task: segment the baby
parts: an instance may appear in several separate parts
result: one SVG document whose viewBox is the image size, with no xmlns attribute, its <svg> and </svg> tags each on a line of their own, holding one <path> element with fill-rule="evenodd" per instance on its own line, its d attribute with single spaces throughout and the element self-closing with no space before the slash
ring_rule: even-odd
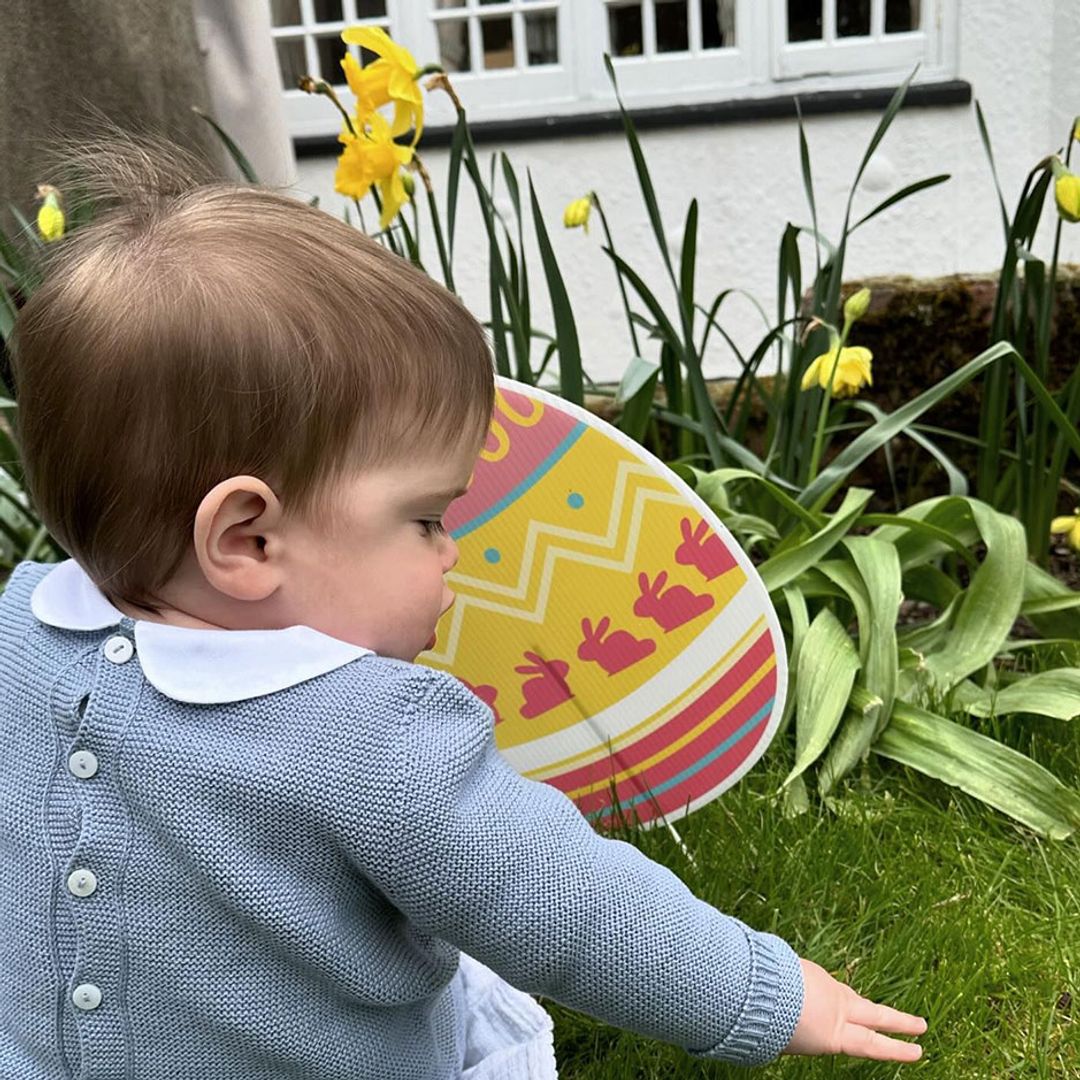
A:
<svg viewBox="0 0 1080 1080">
<path fill-rule="evenodd" d="M 865 1000 L 771 934 L 757 932 L 695 898 L 675 876 L 627 844 L 597 835 L 563 793 L 520 777 L 496 752 L 491 711 L 452 676 L 415 664 L 453 598 L 444 581 L 458 554 L 440 519 L 469 483 L 493 407 L 493 370 L 484 331 L 453 294 L 375 242 L 330 216 L 270 190 L 218 182 L 176 151 L 137 141 L 89 145 L 80 156 L 98 217 L 56 245 L 43 279 L 18 316 L 12 355 L 26 480 L 40 517 L 71 560 L 18 565 L 0 599 L 0 737 L 6 774 L 0 790 L 0 1074 L 7 1080 L 126 1077 L 142 1080 L 421 1080 L 555 1077 L 551 1022 L 533 993 L 706 1057 L 755 1065 L 785 1052 L 915 1061 L 919 1046 L 880 1033 L 921 1034 L 924 1020 Z"/>
</svg>

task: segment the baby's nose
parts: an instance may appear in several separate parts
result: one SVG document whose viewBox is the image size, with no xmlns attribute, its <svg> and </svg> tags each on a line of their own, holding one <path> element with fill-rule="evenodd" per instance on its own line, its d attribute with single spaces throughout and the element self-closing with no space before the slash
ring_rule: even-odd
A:
<svg viewBox="0 0 1080 1080">
<path fill-rule="evenodd" d="M 453 569 L 459 559 L 459 550 L 455 541 L 447 535 L 447 541 L 444 556 L 444 573 L 448 572 Z"/>
</svg>

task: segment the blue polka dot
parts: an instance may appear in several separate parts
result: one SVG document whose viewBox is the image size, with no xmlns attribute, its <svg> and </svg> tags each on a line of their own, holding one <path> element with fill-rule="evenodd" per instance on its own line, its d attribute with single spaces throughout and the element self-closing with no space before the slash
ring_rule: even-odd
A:
<svg viewBox="0 0 1080 1080">
<path fill-rule="evenodd" d="M 574 509 L 579 509 L 585 504 L 584 496 L 577 492 L 573 492 L 567 497 L 567 502 L 570 507 Z"/>
<path fill-rule="evenodd" d="M 498 563 L 501 559 L 501 554 L 499 550 L 494 548 L 487 548 L 484 553 L 484 557 L 488 562 L 493 564 Z"/>
</svg>

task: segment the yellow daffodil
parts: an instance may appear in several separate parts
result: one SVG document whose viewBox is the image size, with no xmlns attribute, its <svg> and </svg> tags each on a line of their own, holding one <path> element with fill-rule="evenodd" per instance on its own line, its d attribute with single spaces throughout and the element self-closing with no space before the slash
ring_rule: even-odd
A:
<svg viewBox="0 0 1080 1080">
<path fill-rule="evenodd" d="M 582 227 L 587 234 L 588 231 L 588 222 L 593 201 L 589 195 L 572 201 L 565 207 L 563 219 L 565 228 Z"/>
<path fill-rule="evenodd" d="M 392 137 L 397 137 L 414 127 L 413 146 L 419 140 L 423 126 L 423 100 L 417 77 L 420 69 L 409 51 L 396 43 L 379 27 L 352 27 L 343 31 L 341 37 L 345 43 L 358 45 L 377 55 L 378 59 L 362 68 L 350 55 L 341 63 L 349 84 L 358 100 L 358 118 L 363 126 L 371 112 L 390 101 L 394 102 L 395 112 L 391 130 Z"/>
<path fill-rule="evenodd" d="M 338 138 L 346 146 L 339 158 L 335 176 L 335 191 L 358 200 L 366 195 L 373 184 L 377 183 L 382 201 L 380 228 L 385 229 L 398 213 L 402 205 L 409 200 L 401 170 L 412 161 L 413 152 L 411 148 L 394 143 L 389 122 L 377 112 L 368 117 L 368 127 L 355 136 L 345 132 Z"/>
<path fill-rule="evenodd" d="M 868 310 L 871 298 L 871 290 L 864 287 L 849 297 L 845 303 L 843 309 L 845 321 L 849 323 L 854 323 L 863 317 Z"/>
<path fill-rule="evenodd" d="M 1075 141 L 1080 141 L 1080 115 L 1074 120 L 1073 137 Z"/>
<path fill-rule="evenodd" d="M 826 353 L 819 355 L 807 368 L 802 379 L 801 388 L 806 391 L 816 384 L 827 389 L 835 363 L 835 371 L 832 378 L 832 393 L 834 397 L 852 397 L 865 385 L 872 385 L 871 369 L 872 353 L 866 347 L 855 346 L 839 349 L 839 341 L 834 341 L 832 348 Z"/>
<path fill-rule="evenodd" d="M 1064 516 L 1056 518 L 1052 521 L 1050 529 L 1052 534 L 1065 534 L 1066 543 L 1075 550 L 1080 552 L 1080 508 L 1076 508 L 1073 516 Z"/>
<path fill-rule="evenodd" d="M 1055 182 L 1055 199 L 1060 216 L 1070 222 L 1080 222 L 1080 176 L 1067 172 L 1057 178 Z"/>
<path fill-rule="evenodd" d="M 63 236 L 65 227 L 65 217 L 60 204 L 60 194 L 58 189 L 51 185 L 38 185 L 37 196 L 44 201 L 37 214 L 37 227 L 42 238 L 46 241 L 53 241 Z"/>
</svg>

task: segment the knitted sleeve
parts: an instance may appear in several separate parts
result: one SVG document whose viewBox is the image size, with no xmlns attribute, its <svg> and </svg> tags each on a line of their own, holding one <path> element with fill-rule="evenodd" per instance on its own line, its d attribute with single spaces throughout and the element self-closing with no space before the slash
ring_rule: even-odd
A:
<svg viewBox="0 0 1080 1080">
<path fill-rule="evenodd" d="M 565 795 L 550 786 L 523 779 L 495 751 L 492 712 L 453 677 L 427 669 L 418 669 L 398 682 L 402 722 L 395 735 L 393 827 L 383 833 L 387 849 L 376 860 L 377 884 L 418 929 L 456 945 L 521 989 L 540 994 L 616 1026 L 676 1044 L 698 1056 L 758 1065 L 775 1057 L 790 1040 L 802 1008 L 803 984 L 797 956 L 780 937 L 755 931 L 694 897 L 678 878 L 628 844 L 599 836 Z"/>
</svg>

